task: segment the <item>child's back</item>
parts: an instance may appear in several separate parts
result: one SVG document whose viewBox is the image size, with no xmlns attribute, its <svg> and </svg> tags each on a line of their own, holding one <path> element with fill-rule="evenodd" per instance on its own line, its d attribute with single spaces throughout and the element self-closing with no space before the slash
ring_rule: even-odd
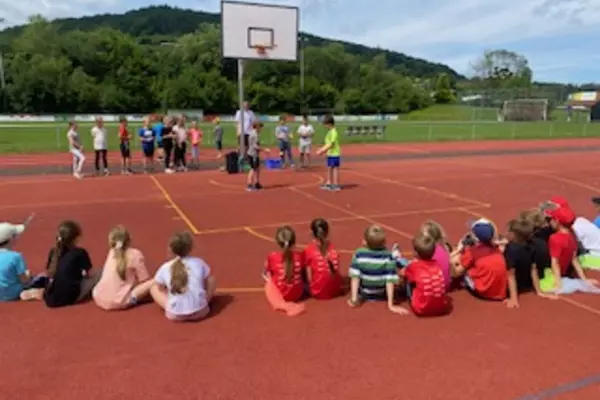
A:
<svg viewBox="0 0 600 400">
<path fill-rule="evenodd" d="M 0 301 L 7 301 L 18 300 L 19 296 L 23 289 L 23 285 L 20 277 L 27 272 L 26 266 L 22 254 L 7 248 L 0 248 Z"/>
<path fill-rule="evenodd" d="M 449 310 L 450 306 L 450 300 L 447 295 L 447 289 L 442 270 L 437 262 L 433 259 L 429 260 L 416 259 L 410 263 L 404 272 L 410 294 L 410 303 L 415 314 L 422 316 L 433 316 L 446 314 Z"/>
<path fill-rule="evenodd" d="M 309 289 L 312 296 L 318 299 L 329 299 L 339 295 L 341 291 L 342 282 L 342 278 L 339 272 L 339 255 L 331 243 L 327 244 L 326 256 L 322 255 L 319 242 L 314 241 L 308 245 L 304 251 L 305 263 L 310 275 Z"/>
<path fill-rule="evenodd" d="M 485 298 L 496 300 L 501 300 L 506 297 L 507 289 L 506 261 L 500 249 L 490 244 L 479 243 L 471 247 L 465 249 L 461 257 L 461 265 L 466 269 L 466 273 L 472 282 L 475 290 L 477 294 Z"/>
<path fill-rule="evenodd" d="M 350 268 L 349 273 L 350 277 L 360 278 L 360 284 L 359 293 L 363 299 L 384 299 L 386 296 L 386 283 L 391 282 L 397 283 L 399 280 L 397 273 L 397 262 L 391 251 L 385 248 L 381 249 L 370 249 L 366 247 L 361 247 L 355 251 Z"/>
<path fill-rule="evenodd" d="M 304 295 L 303 269 L 305 264 L 304 259 L 303 252 L 295 250 L 291 250 L 291 257 L 292 273 L 288 280 L 285 271 L 285 257 L 283 251 L 273 252 L 268 255 L 265 265 L 265 273 L 275 285 L 280 292 L 284 300 L 292 302 L 297 301 Z"/>
</svg>

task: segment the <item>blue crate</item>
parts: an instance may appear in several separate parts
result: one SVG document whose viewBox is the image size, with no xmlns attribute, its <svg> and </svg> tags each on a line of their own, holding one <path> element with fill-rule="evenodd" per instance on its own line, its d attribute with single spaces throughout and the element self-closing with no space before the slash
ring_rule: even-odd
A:
<svg viewBox="0 0 600 400">
<path fill-rule="evenodd" d="M 265 161 L 265 165 L 267 169 L 272 170 L 277 169 L 281 169 L 282 165 L 281 164 L 281 160 L 279 159 L 268 159 L 266 160 Z"/>
</svg>

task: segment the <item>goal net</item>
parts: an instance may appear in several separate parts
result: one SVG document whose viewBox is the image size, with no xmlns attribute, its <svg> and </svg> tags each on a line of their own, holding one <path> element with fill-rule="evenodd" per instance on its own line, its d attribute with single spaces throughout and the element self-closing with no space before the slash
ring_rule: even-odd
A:
<svg viewBox="0 0 600 400">
<path fill-rule="evenodd" d="M 510 100 L 504 101 L 502 109 L 502 119 L 505 121 L 547 121 L 549 103 L 548 99 L 517 99 L 515 100 Z"/>
</svg>

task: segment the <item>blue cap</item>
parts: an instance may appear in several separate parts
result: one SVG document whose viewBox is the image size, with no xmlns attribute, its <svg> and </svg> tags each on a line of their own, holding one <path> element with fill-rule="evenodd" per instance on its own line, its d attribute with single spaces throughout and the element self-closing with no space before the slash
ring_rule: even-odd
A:
<svg viewBox="0 0 600 400">
<path fill-rule="evenodd" d="M 492 222 L 484 218 L 480 218 L 482 219 L 477 220 L 472 224 L 471 229 L 472 234 L 476 237 L 478 241 L 488 243 L 492 241 L 495 235 L 495 229 Z"/>
</svg>

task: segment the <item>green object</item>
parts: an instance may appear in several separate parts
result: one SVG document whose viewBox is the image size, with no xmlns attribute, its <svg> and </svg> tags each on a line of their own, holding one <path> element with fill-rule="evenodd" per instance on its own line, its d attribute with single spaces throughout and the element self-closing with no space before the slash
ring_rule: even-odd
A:
<svg viewBox="0 0 600 400">
<path fill-rule="evenodd" d="M 600 270 L 600 256 L 593 255 L 589 254 L 586 254 L 579 257 L 579 261 L 582 267 L 587 269 Z"/>
<path fill-rule="evenodd" d="M 540 281 L 540 289 L 544 292 L 549 292 L 555 289 L 555 278 L 553 273 L 551 269 L 549 268 L 548 268 L 544 270 L 544 276 Z"/>
</svg>

